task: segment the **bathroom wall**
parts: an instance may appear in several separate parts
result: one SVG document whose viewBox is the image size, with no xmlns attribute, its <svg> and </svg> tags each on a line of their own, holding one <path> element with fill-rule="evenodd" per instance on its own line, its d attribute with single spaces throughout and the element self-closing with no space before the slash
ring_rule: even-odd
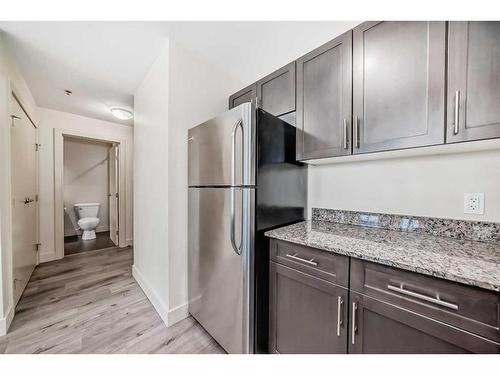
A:
<svg viewBox="0 0 500 375">
<path fill-rule="evenodd" d="M 63 186 L 65 207 L 64 230 L 65 236 L 75 235 L 75 225 L 77 229 L 78 218 L 73 206 L 76 203 L 100 203 L 100 208 L 98 216 L 100 220 L 96 232 L 109 231 L 108 183 L 108 171 L 109 165 L 108 152 L 111 145 L 103 142 L 94 142 L 66 137 L 64 140 L 64 184 Z"/>
</svg>

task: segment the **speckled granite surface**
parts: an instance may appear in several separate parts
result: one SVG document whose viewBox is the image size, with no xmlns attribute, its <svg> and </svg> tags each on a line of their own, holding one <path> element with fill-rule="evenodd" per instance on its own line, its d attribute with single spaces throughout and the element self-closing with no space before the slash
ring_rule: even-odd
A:
<svg viewBox="0 0 500 375">
<path fill-rule="evenodd" d="M 441 237 L 423 233 L 405 232 L 374 228 L 316 220 L 303 222 L 266 232 L 266 236 L 320 249 L 424 274 L 500 292 L 500 243 L 474 241 Z"/>
<path fill-rule="evenodd" d="M 407 232 L 426 233 L 438 236 L 461 239 L 467 239 L 477 241 L 491 241 L 500 243 L 500 223 L 445 219 L 413 216 L 407 216 L 353 211 L 313 208 L 312 211 L 312 219 L 347 224 L 359 225 Z"/>
</svg>

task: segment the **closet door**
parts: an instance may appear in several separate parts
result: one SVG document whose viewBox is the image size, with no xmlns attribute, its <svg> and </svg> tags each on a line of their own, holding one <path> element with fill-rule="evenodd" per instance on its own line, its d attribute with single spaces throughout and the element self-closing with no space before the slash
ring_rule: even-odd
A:
<svg viewBox="0 0 500 375">
<path fill-rule="evenodd" d="M 362 153 L 440 144 L 444 143 L 445 120 L 445 22 L 408 22 L 367 22 L 355 28 L 353 32 L 353 153 Z"/>
<path fill-rule="evenodd" d="M 450 22 L 449 29 L 449 65 L 448 88 L 447 143 L 500 137 L 500 22 L 486 22 Z"/>
<path fill-rule="evenodd" d="M 12 109 L 11 116 L 12 120 L 11 133 L 11 184 L 12 206 L 12 253 L 13 283 L 14 305 L 18 302 L 30 278 L 38 259 L 37 249 L 38 235 L 37 162 L 36 148 L 37 138 L 37 130 L 16 99 L 12 98 Z"/>
</svg>

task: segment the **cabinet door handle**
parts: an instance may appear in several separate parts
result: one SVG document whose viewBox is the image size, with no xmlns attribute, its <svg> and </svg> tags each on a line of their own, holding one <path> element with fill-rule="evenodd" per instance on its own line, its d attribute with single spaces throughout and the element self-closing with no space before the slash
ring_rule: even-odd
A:
<svg viewBox="0 0 500 375">
<path fill-rule="evenodd" d="M 344 149 L 347 149 L 348 147 L 348 122 L 346 118 L 344 118 L 343 121 L 343 128 L 344 134 L 343 145 Z"/>
<path fill-rule="evenodd" d="M 317 267 L 318 265 L 318 263 L 314 261 L 314 258 L 309 259 L 309 260 L 298 257 L 298 253 L 294 253 L 296 254 L 286 254 L 286 257 L 293 259 L 297 261 L 305 263 L 312 266 Z"/>
<path fill-rule="evenodd" d="M 357 330 L 356 319 L 357 308 L 357 303 L 355 302 L 353 302 L 352 307 L 352 322 L 351 326 L 352 328 L 351 337 L 351 341 L 352 345 L 355 345 L 355 338 Z"/>
<path fill-rule="evenodd" d="M 459 310 L 459 306 L 455 304 L 441 300 L 438 295 L 436 298 L 425 295 L 405 289 L 403 285 L 398 286 L 388 285 L 387 284 L 387 288 L 392 291 L 426 301 L 455 310 Z"/>
<path fill-rule="evenodd" d="M 353 143 L 355 148 L 359 148 L 359 117 L 355 115 L 355 119 L 353 129 Z"/>
<path fill-rule="evenodd" d="M 343 324 L 343 300 L 342 296 L 338 296 L 337 307 L 337 336 L 340 337 L 341 333 L 341 327 Z"/>
<path fill-rule="evenodd" d="M 460 99 L 460 92 L 458 89 L 455 93 L 454 100 L 454 132 L 453 130 L 454 135 L 457 135 L 459 132 L 459 119 Z"/>
</svg>

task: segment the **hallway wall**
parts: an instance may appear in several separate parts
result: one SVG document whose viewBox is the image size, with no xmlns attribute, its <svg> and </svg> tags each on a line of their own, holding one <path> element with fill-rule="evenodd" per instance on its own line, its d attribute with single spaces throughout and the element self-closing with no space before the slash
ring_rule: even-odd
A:
<svg viewBox="0 0 500 375">
<path fill-rule="evenodd" d="M 36 104 L 32 94 L 5 44 L 3 32 L 0 32 L 0 336 L 6 333 L 14 314 L 13 297 L 12 264 L 11 207 L 11 177 L 10 136 L 11 122 L 10 113 L 11 94 L 13 90 L 25 109 L 37 125 Z"/>
</svg>

